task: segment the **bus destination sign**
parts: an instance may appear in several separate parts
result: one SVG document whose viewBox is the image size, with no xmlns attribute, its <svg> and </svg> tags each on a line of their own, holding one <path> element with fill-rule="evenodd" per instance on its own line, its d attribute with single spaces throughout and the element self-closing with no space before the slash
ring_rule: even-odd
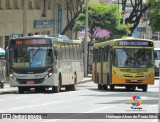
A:
<svg viewBox="0 0 160 122">
<path fill-rule="evenodd" d="M 50 41 L 47 39 L 18 39 L 16 40 L 12 40 L 11 43 L 13 45 L 28 45 L 41 44 L 50 44 Z"/>
<path fill-rule="evenodd" d="M 148 41 L 143 41 L 135 40 L 131 41 L 133 40 L 127 40 L 123 41 L 118 41 L 117 40 L 116 45 L 121 46 L 147 46 L 152 47 L 153 45 L 153 43 Z"/>
</svg>

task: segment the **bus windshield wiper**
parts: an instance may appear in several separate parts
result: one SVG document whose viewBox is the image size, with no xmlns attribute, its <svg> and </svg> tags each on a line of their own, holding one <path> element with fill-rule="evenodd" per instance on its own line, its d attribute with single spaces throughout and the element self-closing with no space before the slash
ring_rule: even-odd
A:
<svg viewBox="0 0 160 122">
<path fill-rule="evenodd" d="M 33 61 L 33 59 L 39 51 L 40 49 L 41 48 L 37 49 L 35 53 L 33 54 L 32 59 Z"/>
</svg>

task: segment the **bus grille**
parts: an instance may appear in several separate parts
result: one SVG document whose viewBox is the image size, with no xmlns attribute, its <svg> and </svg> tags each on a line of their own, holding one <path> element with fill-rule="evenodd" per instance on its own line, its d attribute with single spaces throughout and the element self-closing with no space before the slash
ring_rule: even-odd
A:
<svg viewBox="0 0 160 122">
<path fill-rule="evenodd" d="M 144 81 L 142 80 L 125 80 L 126 83 L 142 83 Z"/>
<path fill-rule="evenodd" d="M 27 84 L 27 81 L 34 81 L 34 84 L 41 84 L 44 80 L 44 78 L 40 78 L 42 79 L 27 79 L 29 80 L 23 79 L 19 79 L 17 80 L 19 84 Z"/>
<path fill-rule="evenodd" d="M 136 76 L 124 75 L 124 77 L 143 77 L 141 78 L 145 77 L 141 75 L 137 76 Z"/>
</svg>

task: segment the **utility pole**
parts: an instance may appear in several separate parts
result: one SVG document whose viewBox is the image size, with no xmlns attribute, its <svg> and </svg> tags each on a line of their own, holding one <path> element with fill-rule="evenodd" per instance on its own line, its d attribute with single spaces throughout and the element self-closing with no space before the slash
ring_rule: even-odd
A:
<svg viewBox="0 0 160 122">
<path fill-rule="evenodd" d="M 86 4 L 85 2 L 86 6 L 86 17 L 85 15 L 86 19 L 85 28 L 85 33 L 84 46 L 84 75 L 85 77 L 89 75 L 87 73 L 88 61 L 87 62 L 88 55 L 87 57 L 88 53 L 87 51 L 88 45 L 87 39 L 88 37 L 88 0 L 86 0 Z"/>
<path fill-rule="evenodd" d="M 27 0 L 23 0 L 23 36 L 27 36 Z"/>
</svg>

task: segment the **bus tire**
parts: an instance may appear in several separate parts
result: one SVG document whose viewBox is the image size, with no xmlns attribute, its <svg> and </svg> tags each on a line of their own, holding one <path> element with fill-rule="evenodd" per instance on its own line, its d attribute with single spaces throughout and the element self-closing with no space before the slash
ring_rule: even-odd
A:
<svg viewBox="0 0 160 122">
<path fill-rule="evenodd" d="M 23 91 L 25 91 L 23 87 L 18 87 L 18 92 L 21 94 L 25 92 Z"/>
<path fill-rule="evenodd" d="M 75 84 L 71 84 L 73 85 L 70 85 L 70 89 L 71 91 L 75 91 L 76 89 L 76 88 Z"/>
<path fill-rule="evenodd" d="M 74 76 L 74 84 L 70 85 L 70 89 L 71 91 L 75 91 L 76 89 L 77 79 L 77 75 L 75 71 Z"/>
<path fill-rule="evenodd" d="M 98 89 L 101 90 L 102 90 L 102 85 L 100 84 L 98 84 Z"/>
<path fill-rule="evenodd" d="M 65 89 L 66 91 L 70 91 L 70 86 L 69 85 L 65 85 Z"/>
<path fill-rule="evenodd" d="M 111 84 L 110 86 L 110 90 L 113 91 L 114 91 L 114 88 L 115 86 Z"/>
<path fill-rule="evenodd" d="M 103 90 L 108 90 L 108 85 L 103 85 Z"/>
<path fill-rule="evenodd" d="M 52 92 L 54 93 L 58 93 L 60 90 L 59 86 L 52 86 Z"/>
<path fill-rule="evenodd" d="M 36 86 L 35 91 L 39 93 L 39 92 L 42 93 L 40 92 L 45 92 L 45 87 L 37 87 Z"/>
<path fill-rule="evenodd" d="M 62 78 L 61 73 L 59 73 L 59 77 L 58 86 L 52 86 L 52 92 L 54 93 L 58 93 L 61 89 L 62 82 Z"/>
<path fill-rule="evenodd" d="M 131 86 L 126 86 L 124 87 L 128 90 L 126 91 L 129 91 L 131 90 Z"/>
<path fill-rule="evenodd" d="M 142 88 L 143 92 L 147 92 L 148 86 L 149 85 L 143 85 Z"/>
</svg>

